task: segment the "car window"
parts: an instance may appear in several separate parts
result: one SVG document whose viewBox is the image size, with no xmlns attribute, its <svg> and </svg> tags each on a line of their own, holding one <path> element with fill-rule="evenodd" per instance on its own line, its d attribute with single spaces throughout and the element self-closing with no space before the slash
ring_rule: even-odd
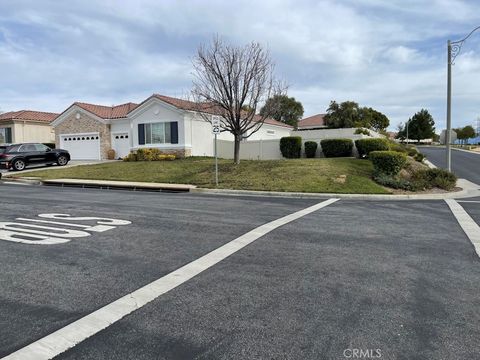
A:
<svg viewBox="0 0 480 360">
<path fill-rule="evenodd" d="M 14 145 L 16 146 L 11 146 L 7 148 L 6 148 L 5 152 L 11 153 L 14 152 L 19 152 L 19 147 L 21 146 L 17 145 Z"/>
<path fill-rule="evenodd" d="M 32 144 L 25 144 L 27 145 L 22 145 L 19 150 L 21 152 L 27 152 L 36 151 L 36 149 L 34 145 Z"/>
<path fill-rule="evenodd" d="M 43 152 L 48 151 L 46 150 L 50 148 L 42 144 L 36 144 L 34 145 L 37 151 L 41 151 Z"/>
<path fill-rule="evenodd" d="M 0 147 L 0 154 L 2 154 L 6 152 L 6 147 Z"/>
</svg>

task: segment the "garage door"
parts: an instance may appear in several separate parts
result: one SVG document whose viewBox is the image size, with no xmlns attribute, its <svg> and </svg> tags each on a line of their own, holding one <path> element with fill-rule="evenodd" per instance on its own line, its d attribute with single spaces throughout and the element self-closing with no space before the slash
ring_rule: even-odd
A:
<svg viewBox="0 0 480 360">
<path fill-rule="evenodd" d="M 99 134 L 98 133 L 94 134 L 85 134 L 63 135 L 61 136 L 61 140 L 60 147 L 65 150 L 69 151 L 72 160 L 100 160 L 100 143 Z"/>
</svg>

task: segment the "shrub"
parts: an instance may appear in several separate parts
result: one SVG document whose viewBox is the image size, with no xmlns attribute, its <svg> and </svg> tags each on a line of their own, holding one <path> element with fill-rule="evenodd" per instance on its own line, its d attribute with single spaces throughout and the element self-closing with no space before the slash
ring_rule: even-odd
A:
<svg viewBox="0 0 480 360">
<path fill-rule="evenodd" d="M 418 153 L 414 155 L 414 159 L 418 162 L 423 162 L 424 158 L 425 160 L 425 155 L 419 152 Z"/>
<path fill-rule="evenodd" d="M 370 138 L 366 139 L 361 139 L 354 141 L 359 155 L 359 157 L 368 157 L 369 153 L 373 151 L 384 151 L 389 150 L 389 144 L 387 140 L 382 138 Z"/>
<path fill-rule="evenodd" d="M 397 175 L 400 171 L 406 164 L 406 156 L 405 154 L 393 151 L 374 151 L 369 154 L 369 157 L 373 164 L 375 172 L 378 174 Z"/>
<path fill-rule="evenodd" d="M 454 188 L 456 184 L 457 179 L 456 175 L 444 169 L 435 168 L 433 169 L 429 169 L 425 171 L 426 178 L 432 186 L 440 188 L 446 190 L 450 190 Z"/>
<path fill-rule="evenodd" d="M 370 136 L 370 132 L 366 129 L 362 128 L 357 128 L 354 133 L 354 134 L 359 135 L 365 135 Z"/>
<path fill-rule="evenodd" d="M 317 147 L 318 149 L 318 145 L 316 142 L 312 141 L 306 141 L 304 145 L 305 149 L 305 153 L 307 158 L 314 158 L 316 153 Z"/>
<path fill-rule="evenodd" d="M 346 157 L 352 155 L 353 143 L 352 139 L 343 139 L 327 139 L 321 140 L 321 147 L 323 154 L 327 157 Z"/>
<path fill-rule="evenodd" d="M 417 149 L 415 147 L 411 146 L 407 146 L 406 150 L 408 155 L 409 156 L 413 157 L 417 154 L 419 153 Z"/>
<path fill-rule="evenodd" d="M 130 162 L 134 161 L 138 161 L 137 158 L 137 157 L 136 153 L 132 152 L 131 151 L 128 155 L 123 158 L 123 161 Z"/>
<path fill-rule="evenodd" d="M 127 156 L 123 158 L 123 161 L 129 162 L 134 161 L 154 161 L 171 160 L 175 160 L 176 156 L 173 154 L 162 154 L 160 150 L 155 148 L 150 149 L 139 149 L 135 152 L 131 152 Z"/>
<path fill-rule="evenodd" d="M 407 180 L 398 178 L 390 175 L 379 173 L 374 175 L 374 180 L 379 184 L 388 187 L 396 189 L 400 189 L 408 191 L 413 191 L 417 190 L 415 187 L 414 183 L 411 182 Z"/>
<path fill-rule="evenodd" d="M 300 158 L 301 154 L 302 138 L 298 136 L 290 136 L 288 137 L 282 137 L 280 140 L 280 150 L 282 154 L 283 157 L 288 158 Z"/>
<path fill-rule="evenodd" d="M 390 149 L 391 151 L 395 151 L 403 153 L 407 153 L 407 151 L 406 147 L 402 144 L 392 141 L 389 144 Z"/>
</svg>

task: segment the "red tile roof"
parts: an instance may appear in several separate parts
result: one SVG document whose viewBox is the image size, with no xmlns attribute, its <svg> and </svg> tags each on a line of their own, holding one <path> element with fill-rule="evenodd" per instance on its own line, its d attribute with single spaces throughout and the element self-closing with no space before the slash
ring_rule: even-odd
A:
<svg viewBox="0 0 480 360">
<path fill-rule="evenodd" d="M 190 101 L 157 94 L 151 95 L 180 109 L 191 111 L 202 111 L 207 113 L 218 114 L 221 112 L 219 110 L 215 111 L 214 105 L 207 103 L 198 103 Z M 285 127 L 292 128 L 291 126 L 271 118 L 268 118 L 263 121 L 267 124 Z M 260 121 L 261 119 L 260 115 L 255 115 L 254 121 Z"/>
<path fill-rule="evenodd" d="M 57 113 L 43 112 L 27 110 L 20 110 L 22 111 L 10 112 L 0 114 L 0 121 L 6 121 L 17 120 L 28 121 L 51 123 L 58 115 Z"/>
<path fill-rule="evenodd" d="M 303 119 L 298 122 L 298 127 L 299 129 L 303 128 L 320 127 L 325 127 L 326 125 L 325 120 L 324 118 L 326 114 L 317 114 Z"/>
<path fill-rule="evenodd" d="M 113 119 L 126 118 L 128 113 L 139 107 L 152 98 L 156 98 L 179 109 L 189 111 L 199 111 L 212 114 L 220 114 L 221 112 L 218 108 L 216 109 L 214 105 L 210 103 L 198 103 L 191 101 L 167 96 L 158 94 L 154 94 L 139 104 L 129 102 L 125 104 L 114 106 L 107 106 L 76 102 L 71 106 L 76 105 L 89 112 L 94 114 L 99 117 L 105 119 Z M 264 123 L 283 127 L 292 128 L 291 126 L 273 119 L 267 118 Z M 255 115 L 254 121 L 258 121 L 261 119 L 259 115 Z"/>
<path fill-rule="evenodd" d="M 139 105 L 131 102 L 115 106 L 107 106 L 76 102 L 73 104 L 76 105 L 87 111 L 88 111 L 101 118 L 106 119 L 111 119 L 126 118 L 127 114 Z"/>
</svg>

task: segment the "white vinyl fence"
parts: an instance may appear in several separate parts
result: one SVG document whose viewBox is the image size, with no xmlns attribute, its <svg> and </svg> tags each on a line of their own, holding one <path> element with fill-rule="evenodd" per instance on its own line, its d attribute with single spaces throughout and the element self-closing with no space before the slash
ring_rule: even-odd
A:
<svg viewBox="0 0 480 360">
<path fill-rule="evenodd" d="M 314 130 L 292 131 L 291 136 L 298 136 L 302 137 L 302 157 L 304 157 L 304 143 L 307 141 L 314 141 L 318 143 L 316 157 L 323 157 L 320 146 L 320 141 L 324 139 L 335 138 L 348 138 L 354 140 L 371 137 L 384 137 L 373 131 L 369 130 L 370 136 L 359 134 L 354 134 L 356 128 L 347 128 L 345 129 L 330 129 Z M 252 140 L 243 141 L 240 146 L 240 158 L 254 160 L 270 160 L 283 159 L 280 149 L 280 139 L 274 139 L 270 140 Z M 220 158 L 233 159 L 234 151 L 234 142 L 226 140 L 218 140 L 218 155 Z M 354 155 L 356 155 L 356 150 L 354 146 Z"/>
</svg>

